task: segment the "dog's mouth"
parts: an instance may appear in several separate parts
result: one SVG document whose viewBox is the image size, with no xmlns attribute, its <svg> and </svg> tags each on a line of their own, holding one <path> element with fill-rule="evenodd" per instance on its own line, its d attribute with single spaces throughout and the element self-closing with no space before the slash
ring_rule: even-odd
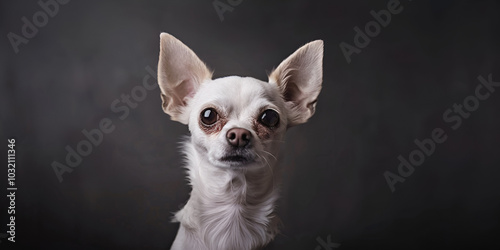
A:
<svg viewBox="0 0 500 250">
<path fill-rule="evenodd" d="M 229 155 L 231 156 L 226 156 L 221 158 L 221 161 L 230 162 L 244 162 L 248 161 L 248 158 L 244 156 L 238 155 Z"/>
<path fill-rule="evenodd" d="M 237 167 L 246 165 L 253 162 L 254 161 L 253 157 L 241 154 L 229 154 L 231 155 L 227 155 L 220 158 L 220 161 L 225 163 L 232 167 Z"/>
</svg>

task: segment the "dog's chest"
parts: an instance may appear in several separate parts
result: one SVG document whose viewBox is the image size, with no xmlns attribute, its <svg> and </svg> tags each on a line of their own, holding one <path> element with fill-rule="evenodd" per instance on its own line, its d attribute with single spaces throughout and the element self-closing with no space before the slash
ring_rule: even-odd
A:
<svg viewBox="0 0 500 250">
<path fill-rule="evenodd" d="M 263 245 L 270 240 L 269 226 L 270 222 L 269 213 L 266 208 L 258 208 L 250 206 L 232 205 L 219 206 L 217 210 L 207 211 L 200 217 L 203 230 L 202 233 L 205 242 L 209 242 L 213 249 L 227 249 L 230 247 L 236 249 L 252 249 L 258 246 Z"/>
<path fill-rule="evenodd" d="M 229 188 L 231 191 L 226 193 L 224 197 L 219 196 L 204 200 L 201 205 L 199 221 L 201 237 L 203 237 L 205 242 L 210 242 L 211 248 L 216 249 L 226 249 L 230 248 L 237 249 L 251 249 L 268 243 L 274 235 L 275 230 L 272 220 L 274 197 L 270 194 L 263 196 L 254 196 L 248 193 L 250 186 L 237 182 L 233 182 Z"/>
</svg>

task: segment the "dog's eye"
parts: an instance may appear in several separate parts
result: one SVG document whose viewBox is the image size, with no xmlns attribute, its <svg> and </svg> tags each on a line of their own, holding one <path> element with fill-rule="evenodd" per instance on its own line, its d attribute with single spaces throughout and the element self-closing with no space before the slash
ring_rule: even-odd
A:
<svg viewBox="0 0 500 250">
<path fill-rule="evenodd" d="M 213 125 L 218 119 L 218 115 L 214 108 L 207 108 L 202 111 L 200 115 L 201 121 L 203 124 L 209 126 L 209 125 Z"/>
<path fill-rule="evenodd" d="M 260 119 L 259 121 L 264 125 L 268 127 L 275 127 L 279 122 L 279 115 L 276 111 L 269 109 L 267 110 L 266 110 L 261 114 Z"/>
</svg>

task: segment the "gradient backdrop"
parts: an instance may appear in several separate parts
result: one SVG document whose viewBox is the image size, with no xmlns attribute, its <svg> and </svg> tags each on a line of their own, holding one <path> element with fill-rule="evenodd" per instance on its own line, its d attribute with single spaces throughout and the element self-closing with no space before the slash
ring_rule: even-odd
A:
<svg viewBox="0 0 500 250">
<path fill-rule="evenodd" d="M 500 87 L 485 100 L 473 102 L 479 75 L 500 82 L 500 3 L 496 1 L 400 1 L 400 13 L 392 15 L 389 23 L 347 60 L 339 46 L 342 41 L 354 46 L 355 27 L 362 29 L 375 18 L 369 12 L 385 10 L 391 1 L 234 1 L 219 0 L 233 10 L 224 13 L 222 22 L 211 1 L 70 1 L 45 21 L 37 1 L 9 1 L 0 2 L 0 107 L 3 169 L 0 176 L 0 248 L 61 249 L 169 249 L 179 225 L 168 222 L 173 214 L 188 198 L 189 191 L 178 148 L 181 137 L 188 134 L 187 126 L 172 121 L 162 112 L 159 88 L 148 90 L 144 99 L 128 111 L 114 112 L 111 105 L 118 100 L 117 108 L 125 105 L 120 102 L 122 94 L 128 95 L 149 75 L 147 67 L 157 70 L 160 31 L 171 33 L 193 49 L 215 72 L 215 77 L 231 75 L 251 76 L 265 81 L 272 69 L 304 43 L 317 39 L 325 40 L 324 81 L 315 116 L 307 124 L 292 128 L 287 135 L 281 162 L 285 167 L 282 197 L 278 204 L 278 213 L 284 224 L 281 234 L 265 249 L 329 249 L 321 244 L 329 241 L 340 244 L 339 249 L 431 249 L 447 247 L 476 249 L 499 247 L 500 219 Z M 51 165 L 57 162 L 66 165 L 67 146 L 74 149 L 85 137 L 82 131 L 96 129 L 103 118 L 108 118 L 115 129 L 87 156 L 59 181 Z M 447 138 L 410 174 L 391 191 L 383 173 L 389 171 L 398 175 L 399 155 L 406 159 L 418 147 L 413 141 L 431 138 L 434 128 L 443 128 Z M 16 138 L 16 244 L 7 241 L 7 138 Z M 31 20 L 38 17 L 39 31 L 15 52 L 8 38 L 9 32 L 22 36 L 23 17 Z M 443 121 L 443 112 L 465 101 L 475 109 L 458 125 L 458 115 L 453 115 L 454 122 Z"/>
</svg>

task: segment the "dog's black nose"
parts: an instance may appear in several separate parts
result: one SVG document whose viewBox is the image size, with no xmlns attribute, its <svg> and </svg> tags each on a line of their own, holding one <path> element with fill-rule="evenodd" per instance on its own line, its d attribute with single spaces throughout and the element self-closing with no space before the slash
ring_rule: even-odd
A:
<svg viewBox="0 0 500 250">
<path fill-rule="evenodd" d="M 232 128 L 227 132 L 226 137 L 229 144 L 235 147 L 243 147 L 247 145 L 250 141 L 251 137 L 252 137 L 251 132 L 246 129 L 240 128 Z"/>
</svg>

